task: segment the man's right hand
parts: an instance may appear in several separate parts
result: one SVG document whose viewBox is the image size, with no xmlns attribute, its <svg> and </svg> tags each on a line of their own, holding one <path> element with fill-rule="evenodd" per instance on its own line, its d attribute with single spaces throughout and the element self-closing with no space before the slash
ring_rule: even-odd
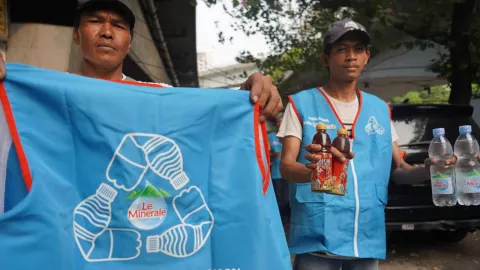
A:
<svg viewBox="0 0 480 270">
<path fill-rule="evenodd" d="M 5 62 L 2 55 L 0 53 L 0 80 L 3 80 L 5 78 L 6 72 Z"/>
<path fill-rule="evenodd" d="M 306 164 L 307 169 L 316 169 L 316 167 L 317 163 L 320 159 L 317 153 L 321 151 L 322 147 L 321 145 L 317 144 L 310 144 L 305 146 L 305 149 L 310 153 L 305 155 L 306 159 L 312 163 Z M 343 162 L 347 162 L 349 160 L 354 158 L 354 154 L 353 152 L 349 152 L 349 153 L 346 157 L 334 147 L 330 148 L 333 158 L 334 158 Z"/>
</svg>

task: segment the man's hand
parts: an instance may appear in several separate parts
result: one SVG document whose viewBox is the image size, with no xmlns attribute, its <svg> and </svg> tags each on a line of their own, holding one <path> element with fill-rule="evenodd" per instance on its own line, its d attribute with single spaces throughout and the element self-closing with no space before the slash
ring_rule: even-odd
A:
<svg viewBox="0 0 480 270">
<path fill-rule="evenodd" d="M 305 149 L 310 153 L 305 155 L 306 159 L 312 163 L 306 165 L 307 168 L 312 169 L 316 169 L 316 165 L 319 160 L 319 156 L 315 153 L 317 153 L 322 150 L 322 146 L 318 144 L 310 144 L 305 146 Z M 334 158 L 341 161 L 342 162 L 346 162 L 349 160 L 354 158 L 354 153 L 352 152 L 348 152 L 350 153 L 346 157 L 334 147 L 330 148 L 333 158 Z"/>
<path fill-rule="evenodd" d="M 0 80 L 3 80 L 5 77 L 6 73 L 5 62 L 3 58 L 3 56 L 4 55 L 0 54 Z"/>
<path fill-rule="evenodd" d="M 426 170 L 427 169 L 429 173 L 430 171 L 430 167 L 435 164 L 435 160 L 431 158 L 426 158 L 424 162 Z M 445 160 L 445 165 L 455 165 L 457 161 L 457 158 L 454 154 L 451 158 L 446 161 Z M 480 161 L 480 154 L 478 155 L 477 156 L 477 160 Z"/>
<path fill-rule="evenodd" d="M 283 105 L 282 100 L 278 92 L 277 87 L 273 85 L 271 77 L 262 75 L 257 72 L 248 77 L 247 81 L 244 82 L 240 87 L 240 89 L 245 90 L 250 90 L 250 98 L 253 103 L 259 102 L 260 108 L 262 109 L 260 117 L 261 122 L 265 121 L 268 117 L 274 117 L 283 109 Z"/>
<path fill-rule="evenodd" d="M 430 167 L 435 164 L 436 164 L 435 160 L 431 158 L 428 158 L 424 160 L 425 168 L 430 174 Z M 452 157 L 445 161 L 445 165 L 455 165 L 457 161 L 457 158 L 454 154 Z M 480 160 L 480 155 L 476 158 Z"/>
</svg>

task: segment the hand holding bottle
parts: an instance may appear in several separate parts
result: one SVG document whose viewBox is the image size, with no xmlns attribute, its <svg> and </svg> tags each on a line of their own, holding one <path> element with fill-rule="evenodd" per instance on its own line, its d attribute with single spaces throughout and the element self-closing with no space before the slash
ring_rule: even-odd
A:
<svg viewBox="0 0 480 270">
<path fill-rule="evenodd" d="M 309 144 L 305 146 L 305 150 L 310 153 L 305 155 L 305 157 L 307 160 L 311 162 L 312 163 L 306 164 L 306 167 L 310 169 L 314 169 L 316 167 L 316 163 L 318 162 L 320 158 L 316 154 L 321 151 L 322 147 L 321 145 L 317 144 Z M 355 154 L 353 152 L 349 152 L 347 156 L 346 156 L 337 149 L 334 147 L 330 147 L 330 150 L 332 154 L 332 157 L 340 161 L 345 162 L 346 162 L 354 158 Z"/>
</svg>

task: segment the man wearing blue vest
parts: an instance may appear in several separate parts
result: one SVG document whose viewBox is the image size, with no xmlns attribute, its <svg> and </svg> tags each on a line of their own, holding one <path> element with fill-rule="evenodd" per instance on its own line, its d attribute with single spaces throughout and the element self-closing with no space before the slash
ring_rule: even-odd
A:
<svg viewBox="0 0 480 270">
<path fill-rule="evenodd" d="M 128 0 L 79 0 L 74 20 L 73 37 L 76 44 L 79 45 L 83 54 L 83 68 L 79 73 L 79 75 L 109 80 L 133 80 L 122 73 L 123 62 L 130 50 L 132 42 L 135 21 L 135 17 Z M 263 76 L 258 72 L 253 74 L 241 85 L 241 89 L 247 90 L 251 91 L 251 101 L 254 103 L 259 102 L 262 109 L 262 114 L 259 121 L 264 121 L 267 117 L 274 116 L 280 112 L 283 108 L 282 102 L 277 89 L 272 83 L 271 77 Z M 4 60 L 0 56 L 0 79 L 4 78 L 6 73 Z"/>
<path fill-rule="evenodd" d="M 276 196 L 282 220 L 287 216 L 289 206 L 288 193 L 288 183 L 284 182 L 280 173 L 280 160 L 282 149 L 282 145 L 276 134 L 281 123 L 283 115 L 279 114 L 275 120 L 273 129 L 268 135 L 270 149 L 271 163 L 271 175 L 272 181 Z"/>
<path fill-rule="evenodd" d="M 432 163 L 428 158 L 425 163 L 427 168 L 414 168 L 403 160 L 396 142 L 398 138 L 390 118 L 390 112 L 388 104 L 375 96 L 356 89 L 357 79 L 369 60 L 370 37 L 363 26 L 349 18 L 333 23 L 324 38 L 324 53 L 321 58 L 325 66 L 329 69 L 330 79 L 326 86 L 303 91 L 289 97 L 289 101 L 277 136 L 283 139 L 283 149 L 281 161 L 281 171 L 283 178 L 290 181 L 290 192 L 291 216 L 289 245 L 291 253 L 296 254 L 294 270 L 326 269 L 339 270 L 363 269 L 368 270 L 378 269 L 378 259 L 384 259 L 386 255 L 386 242 L 384 208 L 387 202 L 389 179 L 392 171 L 392 179 L 399 184 L 422 182 L 429 177 L 429 167 Z M 327 125 L 327 132 L 332 139 L 337 136 L 336 131 L 342 127 L 348 130 L 352 151 L 347 158 L 341 155 L 336 149 L 332 148 L 333 157 L 349 163 L 349 169 L 345 197 L 323 193 L 315 193 L 311 191 L 311 169 L 315 167 L 318 159 L 315 153 L 321 150 L 321 145 L 312 144 L 312 139 L 316 132 L 315 127 L 319 122 Z M 453 157 L 449 162 L 454 164 L 457 158 Z"/>
</svg>

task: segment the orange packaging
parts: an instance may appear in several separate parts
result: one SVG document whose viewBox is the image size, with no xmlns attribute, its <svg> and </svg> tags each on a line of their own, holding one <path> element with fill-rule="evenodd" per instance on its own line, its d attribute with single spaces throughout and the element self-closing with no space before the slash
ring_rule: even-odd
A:
<svg viewBox="0 0 480 270">
<path fill-rule="evenodd" d="M 332 190 L 328 193 L 339 195 L 345 195 L 347 183 L 348 171 L 348 167 L 349 163 L 340 161 L 340 160 L 335 159 L 331 162 L 333 163 L 332 174 L 333 174 L 332 181 Z M 333 140 L 332 146 L 334 147 L 344 155 L 347 156 L 350 151 L 350 143 L 347 137 L 348 131 L 345 129 L 339 129 L 337 133 L 338 136 Z"/>
<path fill-rule="evenodd" d="M 321 123 L 316 126 L 317 132 L 312 141 L 313 144 L 317 144 L 322 145 L 322 149 L 319 153 L 315 153 L 321 158 L 317 163 L 316 169 L 312 170 L 312 177 L 311 188 L 312 192 L 330 192 L 332 187 L 332 155 L 330 150 L 331 144 L 331 140 L 329 136 L 326 132 L 327 128 L 325 124 Z"/>
</svg>

